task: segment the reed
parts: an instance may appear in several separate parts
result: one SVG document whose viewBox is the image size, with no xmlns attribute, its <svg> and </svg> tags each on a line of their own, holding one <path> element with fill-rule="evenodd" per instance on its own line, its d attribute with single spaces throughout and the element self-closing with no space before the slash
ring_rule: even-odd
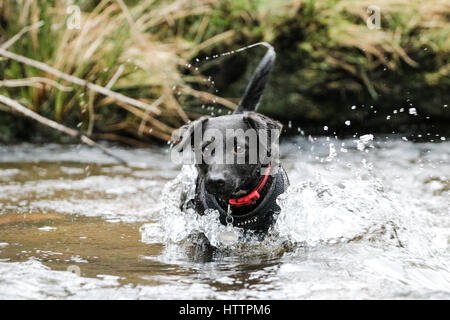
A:
<svg viewBox="0 0 450 320">
<path fill-rule="evenodd" d="M 208 101 L 215 100 L 226 108 L 234 108 L 234 103 L 216 96 L 204 86 L 205 92 L 192 89 L 193 84 L 207 82 L 204 76 L 194 70 L 186 73 L 186 66 L 198 49 L 207 47 L 230 36 L 229 32 L 212 40 L 199 36 L 196 41 L 188 41 L 189 35 L 181 28 L 176 27 L 179 22 L 188 18 L 207 14 L 211 9 L 211 1 L 199 0 L 179 0 L 170 2 L 156 1 L 140 1 L 128 6 L 126 2 L 103 0 L 94 5 L 89 1 L 79 1 L 81 18 L 80 29 L 67 27 L 72 16 L 67 10 L 67 3 L 63 1 L 15 1 L 7 0 L 0 7 L 3 24 L 0 34 L 8 49 L 0 63 L 0 93 L 18 101 L 34 111 L 69 125 L 78 127 L 89 134 L 110 133 L 102 136 L 121 141 L 120 135 L 130 135 L 137 139 L 149 140 L 153 138 L 168 140 L 172 131 L 190 120 L 182 106 L 186 100 L 203 98 Z M 39 27 L 28 27 L 38 23 Z M 12 46 L 6 39 L 13 40 Z M 117 101 L 117 95 L 123 96 Z"/>
<path fill-rule="evenodd" d="M 256 50 L 191 65 L 196 59 L 231 50 L 263 40 L 272 43 L 277 51 L 277 63 L 260 110 L 283 121 L 293 120 L 301 125 L 322 128 L 324 124 L 336 128 L 347 120 L 352 122 L 351 129 L 366 128 L 370 121 L 376 130 L 392 131 L 422 118 L 394 117 L 387 123 L 386 115 L 399 108 L 408 108 L 412 102 L 424 117 L 431 116 L 445 123 L 450 117 L 444 108 L 450 98 L 450 23 L 450 2 L 443 0 L 282 0 L 274 1 L 252 0 L 145 0 L 141 1 L 127 0 L 76 1 L 81 10 L 81 29 L 71 29 L 66 26 L 70 16 L 67 12 L 68 0 L 5 0 L 0 3 L 0 45 L 8 45 L 9 56 L 0 56 L 0 93 L 47 117 L 71 127 L 76 127 L 88 135 L 140 145 L 156 140 L 168 141 L 174 128 L 212 110 L 200 107 L 215 105 L 225 113 L 234 108 L 261 54 Z M 4 128 L 13 136 L 22 134 L 25 126 L 7 113 L 8 107 L 0 106 L 0 139 Z M 367 8 L 373 4 L 381 8 L 381 29 L 369 30 L 366 25 Z M 362 113 L 350 112 L 350 105 L 374 105 L 378 112 L 369 119 Z M 10 53 L 45 64 L 49 68 L 41 68 L 13 59 Z M 209 75 L 218 84 L 216 89 L 208 79 Z M 440 125 L 428 119 L 424 125 Z"/>
</svg>

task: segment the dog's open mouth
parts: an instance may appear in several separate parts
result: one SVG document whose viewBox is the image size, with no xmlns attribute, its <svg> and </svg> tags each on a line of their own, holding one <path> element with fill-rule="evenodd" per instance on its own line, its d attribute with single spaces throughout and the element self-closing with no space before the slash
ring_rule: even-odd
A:
<svg viewBox="0 0 450 320">
<path fill-rule="evenodd" d="M 247 195 L 249 191 L 248 190 L 244 190 L 238 189 L 240 190 L 235 191 L 231 194 L 231 198 L 237 198 Z"/>
</svg>

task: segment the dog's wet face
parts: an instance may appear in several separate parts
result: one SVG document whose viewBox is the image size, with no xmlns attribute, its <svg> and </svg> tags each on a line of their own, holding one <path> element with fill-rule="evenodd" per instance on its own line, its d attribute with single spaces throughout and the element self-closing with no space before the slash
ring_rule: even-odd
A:
<svg viewBox="0 0 450 320">
<path fill-rule="evenodd" d="M 201 145 L 203 161 L 197 165 L 198 173 L 204 177 L 206 191 L 220 199 L 227 200 L 232 197 L 237 197 L 244 194 L 253 187 L 252 183 L 258 179 L 260 165 L 260 161 L 250 161 L 250 156 L 256 147 L 255 142 L 242 135 L 233 133 L 240 132 L 244 132 L 251 128 L 243 121 L 242 116 L 224 116 L 209 120 L 206 126 Z"/>
<path fill-rule="evenodd" d="M 278 138 L 281 125 L 277 122 L 257 113 L 250 112 L 242 114 L 237 114 L 199 120 L 193 123 L 187 131 L 195 154 L 202 154 L 197 158 L 196 165 L 199 176 L 204 179 L 206 191 L 220 199 L 226 201 L 230 198 L 237 198 L 245 195 L 255 188 L 256 184 L 260 181 L 263 166 L 267 164 L 277 145 L 273 145 L 271 137 Z M 195 141 L 195 132 L 201 137 Z M 183 141 L 187 138 L 183 135 Z"/>
</svg>

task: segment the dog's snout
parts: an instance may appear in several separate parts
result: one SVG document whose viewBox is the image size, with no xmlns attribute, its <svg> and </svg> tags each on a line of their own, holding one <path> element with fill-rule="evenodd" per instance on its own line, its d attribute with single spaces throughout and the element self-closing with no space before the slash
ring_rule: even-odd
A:
<svg viewBox="0 0 450 320">
<path fill-rule="evenodd" d="M 221 173 L 215 173 L 213 174 L 209 174 L 207 179 L 207 183 L 212 185 L 216 185 L 218 187 L 222 187 L 225 185 L 226 179 L 225 181 L 225 176 Z"/>
<path fill-rule="evenodd" d="M 205 186 L 207 191 L 211 194 L 213 194 L 220 198 L 228 198 L 231 193 L 234 187 L 234 183 L 233 183 L 232 179 L 223 172 L 210 172 L 207 176 L 205 182 Z"/>
</svg>

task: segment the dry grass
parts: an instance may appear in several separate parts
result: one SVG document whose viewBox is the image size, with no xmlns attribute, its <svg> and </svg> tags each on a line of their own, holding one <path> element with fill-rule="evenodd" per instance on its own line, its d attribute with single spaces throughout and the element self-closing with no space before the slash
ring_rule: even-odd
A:
<svg viewBox="0 0 450 320">
<path fill-rule="evenodd" d="M 275 102 L 286 105 L 286 109 L 274 110 L 272 115 L 281 117 L 290 108 L 304 108 L 299 113 L 306 120 L 336 118 L 339 107 L 335 97 L 347 96 L 362 103 L 382 97 L 394 101 L 404 88 L 432 87 L 439 91 L 450 84 L 450 22 L 450 2 L 446 0 L 248 0 L 181 0 L 159 1 L 105 0 L 97 1 L 79 0 L 82 10 L 80 30 L 67 29 L 66 0 L 5 0 L 0 3 L 0 42 L 10 40 L 25 27 L 43 21 L 43 26 L 24 31 L 9 51 L 43 62 L 62 72 L 140 101 L 143 105 L 127 103 L 83 86 L 72 84 L 46 72 L 0 56 L 0 92 L 39 113 L 71 126 L 80 125 L 79 129 L 89 135 L 141 145 L 153 139 L 168 141 L 173 130 L 198 115 L 196 106 L 214 101 L 225 109 L 234 109 L 236 100 L 219 97 L 200 72 L 186 66 L 201 54 L 235 49 L 244 44 L 265 40 L 278 46 L 278 68 L 286 60 L 283 74 L 273 74 L 271 83 L 280 86 L 272 95 Z M 367 6 L 375 5 L 381 8 L 381 30 L 369 30 L 364 22 L 368 19 Z M 385 68 L 401 82 L 394 85 L 386 81 Z M 236 98 L 241 92 L 220 88 Z M 150 112 L 148 106 L 155 106 L 159 112 Z M 8 21 L 7 27 L 2 26 L 2 20 Z M 331 97 L 324 105 L 324 97 Z M 229 72 L 239 74 L 235 69 Z"/>
<path fill-rule="evenodd" d="M 67 19 L 66 4 L 61 1 L 42 1 L 38 6 L 35 1 L 9 2 L 4 10 L 10 19 L 17 19 L 18 27 L 22 28 L 42 20 L 45 25 L 28 31 L 10 50 L 33 59 L 39 60 L 60 71 L 135 98 L 149 105 L 155 105 L 161 112 L 147 112 L 78 86 L 27 66 L 19 66 L 11 61 L 4 73 L 3 87 L 0 91 L 39 112 L 48 113 L 50 109 L 56 121 L 69 121 L 74 117 L 82 120 L 81 126 L 89 135 L 96 131 L 112 133 L 117 127 L 117 134 L 104 137 L 118 137 L 123 132 L 143 140 L 147 136 L 168 140 L 174 129 L 190 120 L 181 105 L 181 99 L 200 98 L 209 101 L 214 100 L 228 108 L 233 108 L 234 104 L 211 93 L 198 91 L 191 88 L 192 84 L 206 82 L 200 74 L 191 73 L 188 77 L 181 72 L 199 49 L 210 46 L 231 36 L 230 32 L 219 35 L 213 39 L 203 39 L 200 35 L 197 42 L 185 40 L 186 35 L 181 27 L 173 34 L 179 20 L 198 15 L 205 15 L 211 8 L 211 0 L 179 0 L 171 2 L 142 1 L 129 9 L 124 1 L 102 0 L 97 6 L 81 13 L 81 29 L 69 29 L 66 24 Z M 115 122 L 108 119 L 108 113 L 118 108 L 126 110 L 125 116 Z M 21 84 L 29 87 L 28 92 L 7 89 Z M 72 86 L 73 91 L 59 90 Z M 24 67 L 25 75 L 18 75 Z M 36 80 L 46 78 L 45 83 Z M 20 17 L 14 16 L 20 12 Z"/>
</svg>

